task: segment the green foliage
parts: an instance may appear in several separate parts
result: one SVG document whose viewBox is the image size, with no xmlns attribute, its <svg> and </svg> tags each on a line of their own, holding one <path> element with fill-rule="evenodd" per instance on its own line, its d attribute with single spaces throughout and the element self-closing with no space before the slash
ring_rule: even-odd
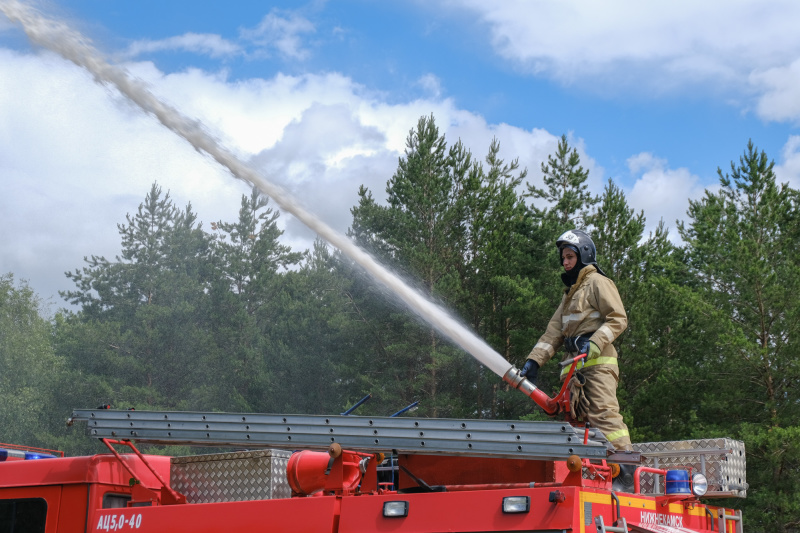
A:
<svg viewBox="0 0 800 533">
<path fill-rule="evenodd" d="M 353 209 L 352 237 L 398 271 L 403 277 L 417 281 L 421 291 L 459 314 L 460 318 L 507 357 L 520 360 L 529 343 L 528 338 L 519 342 L 518 330 L 524 329 L 529 336 L 527 317 L 513 312 L 528 308 L 521 300 L 529 288 L 523 272 L 530 269 L 530 258 L 526 250 L 532 227 L 528 209 L 516 191 L 527 173 L 518 171 L 517 160 L 507 164 L 499 158 L 500 144 L 494 139 L 485 158 L 486 166 L 476 161 L 460 141 L 448 148 L 432 117 L 422 117 L 409 135 L 405 155 L 399 162 L 397 171 L 387 183 L 387 205 L 378 205 L 368 190 L 362 187 L 358 206 Z M 369 301 L 376 296 L 368 286 L 358 286 L 365 291 L 357 294 L 359 305 L 376 309 L 368 316 L 387 326 L 375 329 L 381 331 L 380 352 L 397 383 L 385 392 L 398 398 L 397 405 L 420 399 L 422 412 L 434 416 L 496 416 L 498 412 L 498 386 L 493 376 L 441 338 L 439 333 L 389 304 Z"/>
<path fill-rule="evenodd" d="M 688 225 L 680 224 L 679 229 L 687 245 L 687 262 L 697 280 L 698 292 L 706 303 L 717 310 L 725 325 L 714 338 L 715 343 L 701 358 L 701 367 L 708 379 L 708 393 L 702 397 L 703 418 L 716 421 L 707 426 L 739 435 L 751 447 L 748 465 L 748 481 L 752 483 L 746 508 L 758 514 L 765 531 L 796 528 L 798 502 L 796 488 L 799 479 L 796 447 L 782 439 L 796 434 L 800 411 L 800 398 L 797 391 L 800 374 L 798 346 L 790 341 L 798 336 L 800 301 L 800 269 L 797 245 L 800 229 L 798 218 L 798 192 L 776 182 L 772 162 L 750 142 L 738 163 L 732 162 L 730 175 L 718 170 L 721 187 L 717 193 L 709 192 L 700 200 L 690 202 Z"/>
<path fill-rule="evenodd" d="M 278 213 L 268 207 L 268 200 L 254 188 L 249 196 L 242 195 L 238 221 L 234 223 L 217 222 L 211 226 L 218 234 L 212 245 L 212 258 L 214 273 L 211 284 L 208 320 L 212 338 L 208 342 L 214 349 L 205 351 L 202 361 L 203 371 L 214 377 L 211 384 L 208 377 L 198 378 L 198 386 L 193 395 L 195 409 L 202 408 L 202 403 L 212 401 L 222 410 L 243 411 L 265 410 L 271 405 L 265 392 L 273 389 L 275 385 L 269 357 L 281 344 L 273 339 L 271 327 L 280 312 L 279 300 L 283 282 L 278 273 L 280 269 L 297 263 L 302 256 L 279 242 L 282 232 L 277 225 Z"/>
<path fill-rule="evenodd" d="M 796 244 L 800 235 L 797 192 L 776 184 L 772 163 L 750 143 L 738 166 L 731 163 L 732 175 L 719 172 L 721 188 L 717 194 L 709 193 L 701 200 L 690 204 L 689 215 L 692 221 L 690 226 L 681 225 L 681 233 L 691 248 L 690 263 L 701 279 L 704 292 L 732 321 L 732 330 L 720 340 L 718 358 L 732 375 L 724 377 L 726 381 L 735 380 L 739 386 L 736 393 L 742 407 L 736 414 L 744 423 L 768 420 L 771 426 L 781 425 L 786 420 L 799 420 L 800 415 L 795 392 L 800 373 L 797 347 L 789 341 L 800 333 L 798 318 L 800 279 L 799 255 Z"/>
<path fill-rule="evenodd" d="M 781 531 L 796 531 L 800 526 L 800 446 L 800 424 L 787 427 L 765 427 L 760 424 L 743 424 L 739 436 L 745 442 L 748 462 L 747 481 L 750 487 L 744 510 L 748 531 L 762 532 Z M 741 502 L 728 502 L 736 504 Z"/>
<path fill-rule="evenodd" d="M 51 341 L 52 327 L 41 315 L 44 310 L 41 301 L 25 282 L 15 283 L 12 274 L 0 275 L 0 406 L 0 442 L 18 442 L 23 438 L 32 438 L 32 445 L 45 445 L 48 436 L 39 424 L 39 420 L 44 416 L 52 400 L 53 389 L 63 373 L 63 362 L 54 354 Z"/>
<path fill-rule="evenodd" d="M 580 164 L 580 157 L 575 148 L 570 149 L 566 135 L 562 135 L 555 154 L 548 157 L 548 162 L 541 165 L 541 169 L 547 190 L 540 189 L 532 185 L 528 185 L 529 195 L 537 199 L 543 199 L 551 206 L 547 208 L 533 208 L 539 217 L 549 216 L 562 226 L 582 227 L 592 207 L 597 204 L 598 199 L 589 193 L 587 184 L 588 172 Z"/>
<path fill-rule="evenodd" d="M 66 353 L 77 370 L 105 376 L 116 400 L 137 407 L 178 407 L 188 391 L 187 369 L 195 369 L 196 357 L 208 343 L 207 317 L 202 311 L 205 301 L 211 238 L 198 226 L 190 205 L 184 210 L 177 209 L 155 182 L 136 214 L 127 216 L 127 224 L 118 225 L 123 252 L 113 261 L 95 256 L 85 260 L 89 266 L 66 274 L 78 287 L 61 295 L 66 299 L 83 307 L 77 319 L 80 324 L 71 332 L 88 341 L 79 351 Z"/>
<path fill-rule="evenodd" d="M 603 271 L 612 278 L 640 282 L 635 277 L 646 250 L 640 250 L 638 243 L 642 240 L 645 226 L 645 219 L 643 211 L 635 215 L 633 209 L 629 208 L 624 193 L 610 179 L 602 196 L 597 210 L 589 220 L 594 229 L 593 234 L 593 240 L 597 248 L 598 256 L 603 258 L 602 265 Z M 666 236 L 662 234 L 661 238 L 666 241 Z"/>
<path fill-rule="evenodd" d="M 432 116 L 420 118 L 416 129 L 411 131 L 407 139 L 405 155 L 399 162 L 397 171 L 387 183 L 387 206 L 378 206 L 365 189 L 361 190 L 359 205 L 352 210 L 354 219 L 351 235 L 359 242 L 370 247 L 405 277 L 419 280 L 423 292 L 433 298 L 459 291 L 458 258 L 465 228 L 459 216 L 458 194 L 459 184 L 469 172 L 471 156 L 459 143 L 448 152 L 445 137 L 441 136 Z M 424 410 L 435 417 L 448 408 L 440 399 L 442 377 L 452 373 L 450 351 L 435 330 L 421 325 L 412 317 L 402 316 L 389 306 L 382 311 L 383 319 L 392 322 L 391 331 L 384 333 L 383 349 L 397 379 L 408 388 L 400 394 L 404 401 L 415 399 L 423 400 Z"/>
</svg>

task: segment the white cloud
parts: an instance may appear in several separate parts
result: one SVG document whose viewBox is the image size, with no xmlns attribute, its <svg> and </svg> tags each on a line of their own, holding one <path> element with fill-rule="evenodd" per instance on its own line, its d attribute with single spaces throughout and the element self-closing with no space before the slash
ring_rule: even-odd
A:
<svg viewBox="0 0 800 533">
<path fill-rule="evenodd" d="M 626 161 L 630 172 L 633 174 L 638 174 L 644 171 L 653 169 L 662 170 L 666 166 L 667 162 L 665 159 L 659 158 L 648 152 L 644 152 L 630 157 Z"/>
<path fill-rule="evenodd" d="M 315 33 L 316 29 L 313 23 L 306 18 L 294 12 L 272 9 L 255 28 L 244 28 L 239 31 L 239 42 L 233 42 L 217 34 L 205 34 L 189 32 L 185 34 L 157 40 L 142 39 L 132 42 L 120 57 L 130 59 L 157 52 L 172 51 L 189 52 L 214 58 L 223 58 L 241 55 L 253 57 L 268 56 L 276 53 L 284 59 L 301 61 L 307 59 L 311 52 L 303 41 L 303 35 Z"/>
<path fill-rule="evenodd" d="M 676 220 L 685 220 L 690 200 L 700 199 L 706 189 L 701 183 L 699 177 L 691 174 L 687 168 L 670 169 L 665 159 L 659 158 L 650 153 L 640 153 L 627 160 L 630 173 L 637 177 L 635 183 L 626 193 L 628 202 L 635 212 L 644 211 L 646 219 L 645 235 L 655 230 L 661 219 L 669 229 L 670 239 L 679 243 Z"/>
<path fill-rule="evenodd" d="M 252 29 L 243 29 L 240 33 L 242 38 L 268 50 L 273 48 L 286 58 L 296 60 L 306 60 L 311 53 L 304 45 L 301 38 L 302 34 L 314 33 L 316 29 L 313 23 L 297 13 L 274 9 L 262 19 L 259 25 Z"/>
<path fill-rule="evenodd" d="M 628 203 L 637 213 L 642 209 L 647 219 L 647 225 L 645 233 L 654 231 L 661 218 L 669 229 L 669 238 L 675 242 L 681 242 L 677 231 L 676 220 L 688 221 L 686 213 L 689 207 L 689 200 L 700 200 L 707 191 L 717 193 L 720 187 L 717 182 L 704 186 L 701 179 L 685 168 L 671 169 L 666 159 L 657 157 L 651 153 L 644 152 L 628 158 L 627 162 L 630 173 L 637 179 L 632 187 L 626 191 Z M 778 183 L 788 183 L 793 189 L 800 189 L 800 135 L 791 135 L 782 149 L 780 163 L 775 165 L 774 169 Z"/>
<path fill-rule="evenodd" d="M 346 102 L 357 107 L 366 91 L 350 79 L 336 73 L 293 76 L 278 74 L 269 79 L 255 78 L 231 81 L 222 73 L 211 73 L 195 69 L 165 75 L 149 62 L 126 65 L 132 74 L 150 84 L 155 94 L 187 115 L 199 119 L 234 150 L 240 150 L 240 155 L 247 157 L 273 145 L 280 140 L 287 125 L 298 118 L 311 103 L 332 104 Z"/>
<path fill-rule="evenodd" d="M 800 119 L 800 106 L 789 96 L 800 93 L 795 63 L 800 55 L 800 35 L 795 26 L 800 17 L 800 4 L 792 0 L 775 0 L 765 3 L 758 0 L 712 0 L 701 2 L 686 0 L 653 0 L 645 2 L 614 0 L 595 2 L 590 0 L 529 2 L 522 0 L 487 2 L 483 0 L 452 0 L 449 5 L 472 10 L 489 29 L 492 43 L 497 53 L 526 71 L 566 83 L 617 93 L 634 88 L 646 95 L 701 85 L 715 93 L 739 99 L 750 96 L 755 87 L 761 116 L 771 120 Z M 781 110 L 780 103 L 793 102 L 788 110 Z"/>
<path fill-rule="evenodd" d="M 125 52 L 124 57 L 135 58 L 147 53 L 176 50 L 180 51 L 191 52 L 215 58 L 237 55 L 243 52 L 238 45 L 227 40 L 216 34 L 207 34 L 187 33 L 182 35 L 159 40 L 142 40 L 134 41 Z"/>
<path fill-rule="evenodd" d="M 153 181 L 158 181 L 181 208 L 191 201 L 207 221 L 212 220 L 237 202 L 241 189 L 205 158 L 200 157 L 186 144 L 93 82 L 90 76 L 72 65 L 47 54 L 41 56 L 21 55 L 0 49 L 0 79 L 4 79 L 4 89 L 0 93 L 0 172 L 5 193 L 0 198 L 0 226 L 4 230 L 0 242 L 0 272 L 14 272 L 18 277 L 30 279 L 34 288 L 47 298 L 54 297 L 57 304 L 62 304 L 55 292 L 71 288 L 63 273 L 83 266 L 84 255 L 98 254 L 112 258 L 120 251 L 116 223 L 125 222 L 125 213 L 134 213 Z"/>
<path fill-rule="evenodd" d="M 800 191 L 800 135 L 791 135 L 782 149 L 781 158 L 781 163 L 775 165 L 774 170 L 778 183 L 788 183 L 790 187 Z"/>
<path fill-rule="evenodd" d="M 240 198 L 249 189 L 114 92 L 96 84 L 88 73 L 48 53 L 15 53 L 0 48 L 0 78 L 5 81 L 0 96 L 0 169 L 5 193 L 0 199 L 0 271 L 30 279 L 37 292 L 63 306 L 55 291 L 73 288 L 63 273 L 83 266 L 83 256 L 95 254 L 113 258 L 121 250 L 116 225 L 137 209 L 154 180 L 170 193 L 178 207 L 191 202 L 202 222 L 236 219 Z M 201 119 L 209 131 L 245 160 L 250 159 L 267 177 L 289 188 L 300 201 L 337 230 L 345 231 L 351 222 L 350 208 L 356 204 L 358 187 L 365 184 L 380 199 L 405 147 L 405 138 L 421 116 L 433 114 L 450 144 L 461 138 L 482 160 L 494 135 L 502 140 L 502 157 L 520 157 L 521 165 L 538 172 L 539 162 L 555 147 L 556 137 L 542 130 L 528 131 L 508 125 L 488 125 L 482 117 L 455 107 L 452 101 L 432 99 L 390 105 L 341 74 L 292 76 L 230 81 L 222 74 L 196 70 L 166 75 L 149 62 L 127 64 L 132 74 L 150 84 L 154 93 L 186 114 Z M 314 237 L 286 214 L 279 219 L 289 244 L 300 250 L 310 247 Z"/>
<path fill-rule="evenodd" d="M 761 71 L 756 71 L 750 76 L 750 81 L 760 94 L 757 106 L 757 113 L 765 119 L 778 121 L 789 120 L 800 122 L 800 58 L 786 66 L 775 67 Z"/>
<path fill-rule="evenodd" d="M 429 73 L 419 78 L 417 84 L 423 88 L 430 96 L 438 98 L 441 94 L 442 90 L 441 85 L 441 81 L 438 77 L 431 73 Z"/>
</svg>

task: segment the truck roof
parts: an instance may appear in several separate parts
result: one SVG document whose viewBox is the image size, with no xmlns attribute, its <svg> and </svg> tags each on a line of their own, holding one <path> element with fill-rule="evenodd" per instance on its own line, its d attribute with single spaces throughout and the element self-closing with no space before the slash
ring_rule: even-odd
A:
<svg viewBox="0 0 800 533">
<path fill-rule="evenodd" d="M 101 455 L 1 462 L 0 467 L 0 488 L 22 487 L 92 483 L 127 485 L 131 476 L 112 454 L 99 454 Z M 132 454 L 121 454 L 122 458 L 144 486 L 152 488 L 161 486 L 153 474 Z M 163 476 L 169 477 L 170 465 L 170 458 L 163 456 L 148 456 L 148 462 Z"/>
</svg>

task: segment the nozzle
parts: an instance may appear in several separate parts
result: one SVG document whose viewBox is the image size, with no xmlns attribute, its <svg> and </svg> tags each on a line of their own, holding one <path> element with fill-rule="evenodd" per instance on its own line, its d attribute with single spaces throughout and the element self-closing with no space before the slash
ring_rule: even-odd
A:
<svg viewBox="0 0 800 533">
<path fill-rule="evenodd" d="M 529 397 L 549 415 L 553 415 L 558 412 L 558 406 L 543 392 L 530 381 L 520 375 L 520 370 L 513 366 L 503 375 L 503 380 Z"/>
<path fill-rule="evenodd" d="M 523 392 L 527 396 L 531 397 L 538 388 L 530 381 L 520 375 L 520 370 L 513 366 L 503 375 L 503 380 L 508 383 L 513 387 Z"/>
</svg>

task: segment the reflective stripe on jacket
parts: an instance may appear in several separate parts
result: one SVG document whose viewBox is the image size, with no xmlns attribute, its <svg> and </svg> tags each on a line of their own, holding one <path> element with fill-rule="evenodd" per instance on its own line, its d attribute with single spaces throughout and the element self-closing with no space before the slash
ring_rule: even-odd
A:
<svg viewBox="0 0 800 533">
<path fill-rule="evenodd" d="M 609 356 L 607 357 L 601 356 L 596 358 L 582 364 L 579 362 L 576 368 L 578 370 L 601 364 L 605 364 L 618 365 L 618 361 L 616 356 Z M 560 376 L 563 380 L 570 369 L 571 365 L 567 365 L 561 371 Z"/>
<path fill-rule="evenodd" d="M 548 324 L 547 329 L 528 356 L 541 366 L 551 359 L 562 346 L 565 337 L 570 337 L 591 334 L 590 340 L 596 344 L 601 351 L 598 364 L 610 364 L 609 358 L 614 358 L 613 364 L 616 364 L 617 353 L 612 343 L 627 328 L 627 317 L 617 289 L 613 281 L 596 271 L 595 266 L 587 265 L 581 270 L 574 285 L 566 291 L 561 303 Z M 565 354 L 565 360 L 570 354 Z"/>
</svg>

